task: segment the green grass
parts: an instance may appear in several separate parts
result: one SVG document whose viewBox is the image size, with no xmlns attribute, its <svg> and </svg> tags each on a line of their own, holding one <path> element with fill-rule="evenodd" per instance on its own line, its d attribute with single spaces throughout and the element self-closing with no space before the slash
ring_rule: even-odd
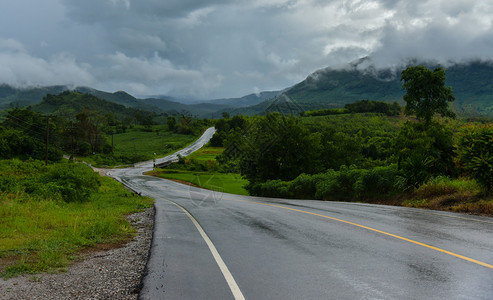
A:
<svg viewBox="0 0 493 300">
<path fill-rule="evenodd" d="M 132 155 L 136 153 L 153 157 L 155 152 L 157 157 L 163 157 L 177 150 L 182 148 L 196 140 L 198 136 L 178 134 L 169 132 L 147 132 L 140 130 L 142 129 L 137 127 L 129 130 L 125 133 L 114 135 L 114 155 Z M 159 129 L 159 127 L 154 127 L 153 129 Z"/>
<path fill-rule="evenodd" d="M 121 243 L 132 237 L 134 231 L 124 217 L 128 214 L 139 211 L 152 205 L 153 199 L 137 196 L 126 189 L 120 184 L 109 178 L 102 177 L 99 191 L 93 194 L 87 202 L 66 202 L 59 199 L 51 199 L 38 196 L 32 196 L 23 192 L 12 192 L 6 191 L 0 192 L 0 275 L 5 278 L 27 273 L 32 274 L 45 271 L 57 271 L 64 270 L 71 261 L 76 258 L 79 251 L 102 243 Z"/>
<path fill-rule="evenodd" d="M 224 151 L 224 147 L 204 147 L 191 154 L 186 158 L 189 159 L 194 159 L 198 161 L 199 162 L 214 161 L 215 163 L 216 159 L 216 156 L 220 155 Z"/>
<path fill-rule="evenodd" d="M 181 181 L 191 183 L 202 188 L 228 193 L 242 195 L 249 195 L 249 194 L 244 187 L 249 182 L 242 178 L 240 174 L 228 173 L 220 173 L 202 172 L 182 170 L 165 169 L 167 170 L 156 169 L 156 171 L 152 171 L 146 174 L 149 175 L 156 176 L 161 178 Z"/>
</svg>

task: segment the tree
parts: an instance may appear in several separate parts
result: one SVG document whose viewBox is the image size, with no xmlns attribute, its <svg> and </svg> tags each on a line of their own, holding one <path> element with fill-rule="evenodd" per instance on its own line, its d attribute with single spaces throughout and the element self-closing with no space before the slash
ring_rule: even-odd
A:
<svg viewBox="0 0 493 300">
<path fill-rule="evenodd" d="M 401 73 L 401 81 L 404 81 L 403 88 L 407 90 L 403 98 L 406 103 L 405 114 L 415 114 L 418 119 L 430 123 L 434 115 L 438 114 L 445 117 L 456 117 L 449 107 L 449 103 L 455 100 L 451 87 L 445 87 L 445 70 L 441 68 L 436 68 L 432 71 L 422 66 L 417 66 L 413 67 L 409 67 Z"/>
<path fill-rule="evenodd" d="M 296 117 L 287 117 L 278 113 L 271 113 L 263 117 L 256 119 L 246 136 L 237 133 L 237 139 L 232 139 L 228 138 L 228 143 L 224 142 L 228 152 L 231 147 L 237 147 L 240 153 L 239 158 L 239 165 L 241 174 L 253 184 L 275 179 L 280 179 L 285 181 L 292 180 L 302 173 L 313 173 L 316 167 L 314 158 L 320 152 L 319 147 L 320 141 L 315 138 L 319 136 L 311 136 L 307 128 Z"/>
<path fill-rule="evenodd" d="M 423 123 L 415 123 L 408 121 L 402 126 L 398 136 L 394 138 L 394 151 L 398 162 L 398 166 L 405 176 L 409 185 L 414 186 L 421 184 L 433 176 L 441 175 L 452 176 L 456 175 L 456 170 L 453 160 L 454 151 L 453 140 L 453 133 L 451 129 L 437 122 Z"/>
<path fill-rule="evenodd" d="M 175 131 L 177 126 L 177 123 L 175 118 L 171 116 L 167 118 L 167 122 L 168 130 L 171 131 Z"/>
</svg>

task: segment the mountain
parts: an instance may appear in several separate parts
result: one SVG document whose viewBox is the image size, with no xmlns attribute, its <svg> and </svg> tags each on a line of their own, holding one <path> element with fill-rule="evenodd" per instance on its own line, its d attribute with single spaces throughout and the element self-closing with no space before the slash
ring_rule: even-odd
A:
<svg viewBox="0 0 493 300">
<path fill-rule="evenodd" d="M 42 99 L 42 98 L 48 94 L 58 94 L 64 91 L 68 90 L 68 87 L 60 85 L 61 86 L 38 87 L 24 88 L 26 89 L 17 88 L 4 84 L 0 84 L 0 109 L 4 109 L 9 107 L 10 105 L 22 107 L 23 106 L 33 105 L 39 103 Z"/>
<path fill-rule="evenodd" d="M 389 102 L 397 101 L 402 103 L 402 98 L 405 92 L 402 88 L 401 73 L 404 69 L 378 69 L 371 67 L 360 69 L 354 64 L 345 69 L 337 70 L 328 68 L 319 70 L 311 74 L 303 81 L 288 89 L 273 99 L 262 102 L 252 106 L 230 110 L 231 114 L 261 114 L 267 111 L 279 111 L 287 113 L 307 110 L 342 107 L 346 104 L 366 99 L 371 100 Z M 458 113 L 473 115 L 488 115 L 493 116 L 493 62 L 474 61 L 466 64 L 456 64 L 446 68 L 446 85 L 452 87 L 456 100 L 453 105 Z M 428 65 L 430 69 L 437 67 Z"/>
<path fill-rule="evenodd" d="M 0 110 L 8 108 L 10 106 L 32 106 L 41 103 L 43 99 L 46 95 L 57 95 L 63 92 L 72 91 L 92 95 L 98 98 L 130 108 L 159 113 L 166 113 L 170 114 L 185 113 L 200 117 L 209 117 L 215 112 L 230 106 L 211 103 L 204 103 L 188 105 L 164 99 L 151 98 L 145 99 L 139 99 L 123 91 L 118 91 L 114 93 L 105 92 L 87 87 L 81 87 L 71 88 L 67 86 L 30 87 L 28 88 L 17 88 L 3 84 L 0 87 Z"/>
<path fill-rule="evenodd" d="M 228 106 L 234 108 L 252 106 L 273 98 L 277 96 L 283 92 L 281 91 L 267 91 L 263 92 L 257 93 L 247 95 L 239 98 L 230 98 L 210 100 L 206 101 L 209 103 L 219 104 Z"/>
<path fill-rule="evenodd" d="M 116 119 L 120 119 L 121 120 L 127 117 L 133 118 L 139 111 L 138 109 L 126 107 L 126 106 L 109 101 L 101 99 L 96 96 L 75 91 L 65 91 L 57 95 L 48 95 L 39 103 L 32 106 L 32 110 L 48 114 L 54 114 L 73 119 L 77 113 L 81 112 L 86 108 L 93 111 L 97 111 L 101 114 L 112 113 Z"/>
</svg>

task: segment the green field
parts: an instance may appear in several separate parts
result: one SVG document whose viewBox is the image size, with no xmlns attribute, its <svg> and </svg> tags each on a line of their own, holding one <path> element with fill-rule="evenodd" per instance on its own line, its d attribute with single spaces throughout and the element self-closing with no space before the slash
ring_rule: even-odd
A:
<svg viewBox="0 0 493 300">
<path fill-rule="evenodd" d="M 224 150 L 224 148 L 220 147 L 204 147 L 194 152 L 188 156 L 187 155 L 187 159 L 194 159 L 200 162 L 210 161 L 215 162 L 216 160 L 216 156 L 221 155 Z"/>
<path fill-rule="evenodd" d="M 157 125 L 153 127 L 153 131 L 147 131 L 141 126 L 137 126 L 124 133 L 113 135 L 114 154 L 97 154 L 84 157 L 83 160 L 95 166 L 102 167 L 126 165 L 138 162 L 160 158 L 173 153 L 181 149 L 195 141 L 199 136 L 193 135 L 178 134 L 163 130 L 163 125 Z M 111 136 L 108 136 L 109 143 L 111 146 Z"/>
<path fill-rule="evenodd" d="M 137 127 L 129 130 L 125 133 L 114 135 L 114 155 L 130 155 L 139 154 L 151 157 L 156 153 L 156 157 L 163 157 L 177 150 L 182 148 L 196 140 L 198 136 L 190 135 L 185 135 L 162 131 L 158 133 L 142 131 L 142 128 Z M 160 129 L 157 126 L 153 130 Z"/>
<path fill-rule="evenodd" d="M 227 173 L 229 174 L 221 173 L 217 173 L 201 172 L 181 170 L 161 170 L 160 174 L 152 173 L 148 175 L 155 175 L 161 178 L 188 182 L 200 187 L 220 192 L 242 195 L 249 195 L 244 186 L 249 182 L 242 178 L 240 174 Z"/>
</svg>

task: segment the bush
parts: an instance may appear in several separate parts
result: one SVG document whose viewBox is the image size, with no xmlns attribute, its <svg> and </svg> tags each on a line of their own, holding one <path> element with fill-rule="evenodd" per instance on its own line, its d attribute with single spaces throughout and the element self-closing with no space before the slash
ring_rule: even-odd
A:
<svg viewBox="0 0 493 300">
<path fill-rule="evenodd" d="M 330 200 L 338 201 L 339 200 L 349 200 L 355 198 L 356 196 L 354 189 L 354 185 L 365 170 L 357 169 L 353 166 L 352 167 L 342 166 L 340 170 L 336 172 L 333 171 L 328 173 L 326 178 L 317 184 L 317 191 L 315 195 L 317 199 Z"/>
<path fill-rule="evenodd" d="M 100 185 L 99 176 L 89 167 L 83 164 L 66 163 L 53 166 L 50 169 L 42 178 L 40 182 L 43 184 L 43 191 L 46 187 L 49 191 L 53 191 L 59 193 L 64 201 L 68 202 L 77 201 L 86 201 L 90 197 L 91 193 L 97 190 Z"/>
<path fill-rule="evenodd" d="M 287 182 L 279 180 L 271 180 L 264 183 L 259 183 L 252 185 L 248 185 L 246 188 L 252 196 L 272 197 L 279 198 L 292 198 L 289 190 L 290 182 Z"/>
<path fill-rule="evenodd" d="M 361 174 L 354 186 L 354 192 L 358 198 L 369 199 L 384 196 L 390 196 L 399 192 L 402 192 L 406 187 L 405 178 L 401 176 L 395 165 L 385 167 L 378 167 L 361 173 Z"/>
<path fill-rule="evenodd" d="M 459 163 L 467 173 L 471 175 L 482 187 L 486 193 L 491 193 L 493 189 L 493 125 L 489 124 L 490 125 L 468 126 L 462 129 L 459 135 L 456 148 L 456 152 L 458 155 L 457 159 Z"/>
<path fill-rule="evenodd" d="M 431 179 L 427 182 L 415 190 L 416 195 L 423 198 L 430 198 L 444 195 L 448 195 L 453 194 L 459 192 L 469 192 L 475 194 L 479 192 L 480 188 L 475 181 L 461 179 L 457 179 L 453 180 L 445 176 L 439 176 Z"/>
</svg>

